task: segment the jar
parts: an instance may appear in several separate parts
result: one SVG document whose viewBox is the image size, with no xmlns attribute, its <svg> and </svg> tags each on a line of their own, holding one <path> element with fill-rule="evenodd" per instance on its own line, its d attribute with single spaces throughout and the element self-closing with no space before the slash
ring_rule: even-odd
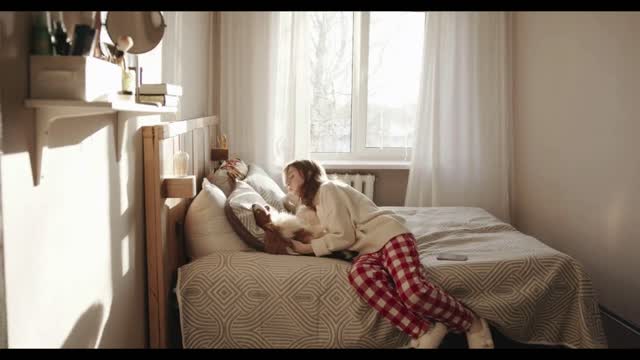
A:
<svg viewBox="0 0 640 360">
<path fill-rule="evenodd" d="M 174 175 L 182 177 L 183 176 L 187 176 L 189 165 L 188 167 L 190 157 L 188 153 L 183 151 L 180 151 L 176 153 L 175 152 L 173 161 L 174 165 Z"/>
<path fill-rule="evenodd" d="M 136 87 L 136 74 L 135 70 L 123 70 L 122 83 L 122 90 L 123 94 L 127 94 L 130 95 L 135 93 Z"/>
</svg>

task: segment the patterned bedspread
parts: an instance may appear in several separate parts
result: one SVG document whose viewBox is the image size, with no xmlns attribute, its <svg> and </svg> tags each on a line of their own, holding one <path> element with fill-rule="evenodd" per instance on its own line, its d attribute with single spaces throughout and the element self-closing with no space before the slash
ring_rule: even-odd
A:
<svg viewBox="0 0 640 360">
<path fill-rule="evenodd" d="M 365 304 L 350 287 L 347 278 L 350 264 L 341 260 L 303 256 L 270 255 L 258 252 L 229 252 L 212 254 L 179 268 L 177 289 L 180 309 L 183 344 L 186 348 L 371 348 L 402 347 L 409 339 Z M 448 291 L 489 322 L 504 335 L 516 341 L 534 344 L 555 344 L 578 348 L 601 348 L 607 346 L 596 297 L 590 278 L 576 260 L 545 245 L 536 239 L 521 233 L 479 208 L 417 208 L 397 207 L 392 209 L 404 218 L 417 239 L 422 262 L 432 281 Z M 469 256 L 465 262 L 436 260 L 436 255 L 444 251 Z"/>
</svg>

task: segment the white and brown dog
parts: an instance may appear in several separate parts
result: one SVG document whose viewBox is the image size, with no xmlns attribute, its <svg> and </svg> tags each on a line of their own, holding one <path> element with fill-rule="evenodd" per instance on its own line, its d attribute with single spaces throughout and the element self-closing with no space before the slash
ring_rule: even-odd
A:
<svg viewBox="0 0 640 360">
<path fill-rule="evenodd" d="M 292 250 L 287 248 L 292 248 L 291 239 L 307 243 L 312 239 L 322 236 L 324 232 L 315 211 L 308 207 L 303 205 L 298 206 L 295 215 L 287 212 L 281 212 L 266 205 L 262 205 L 257 203 L 252 205 L 252 209 L 256 223 L 260 227 L 265 231 L 265 252 L 275 254 L 296 254 Z"/>
</svg>

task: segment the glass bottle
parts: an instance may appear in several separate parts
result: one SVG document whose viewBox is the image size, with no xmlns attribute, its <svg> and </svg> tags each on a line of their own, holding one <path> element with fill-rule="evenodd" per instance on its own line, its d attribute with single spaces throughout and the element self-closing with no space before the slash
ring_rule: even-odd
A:
<svg viewBox="0 0 640 360">
<path fill-rule="evenodd" d="M 174 166 L 174 175 L 180 177 L 187 176 L 189 159 L 190 157 L 188 153 L 181 150 L 174 154 L 174 160 L 173 158 Z"/>
<path fill-rule="evenodd" d="M 52 34 L 50 33 L 47 18 L 47 13 L 41 11 L 34 14 L 31 32 L 31 55 L 53 55 L 53 51 Z"/>
<path fill-rule="evenodd" d="M 123 70 L 122 79 L 122 93 L 129 95 L 135 94 L 136 90 L 136 77 L 135 68 L 130 68 L 127 70 Z"/>
</svg>

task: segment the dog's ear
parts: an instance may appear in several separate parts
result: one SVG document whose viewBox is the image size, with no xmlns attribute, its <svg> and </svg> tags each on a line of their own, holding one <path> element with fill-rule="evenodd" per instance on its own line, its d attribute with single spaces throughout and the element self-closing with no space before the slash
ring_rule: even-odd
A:
<svg viewBox="0 0 640 360">
<path fill-rule="evenodd" d="M 265 225 L 270 223 L 271 221 L 271 217 L 269 213 L 270 212 L 265 211 L 264 207 L 263 207 L 258 204 L 252 204 L 252 209 L 256 223 L 258 226 L 264 229 Z"/>
</svg>

